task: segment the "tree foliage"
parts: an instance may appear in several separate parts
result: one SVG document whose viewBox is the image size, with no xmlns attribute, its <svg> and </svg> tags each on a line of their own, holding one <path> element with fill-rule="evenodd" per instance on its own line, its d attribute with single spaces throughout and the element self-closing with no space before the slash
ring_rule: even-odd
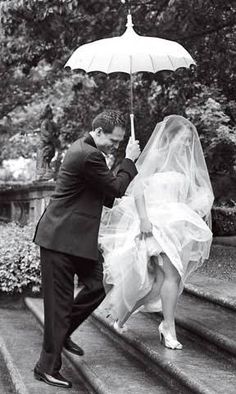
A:
<svg viewBox="0 0 236 394">
<path fill-rule="evenodd" d="M 88 76 L 83 73 L 67 71 L 63 67 L 66 61 L 75 48 L 82 44 L 102 38 L 115 36 L 124 33 L 128 2 L 124 5 L 118 0 L 9 0 L 0 2 L 2 31 L 1 35 L 0 96 L 0 141 L 5 144 L 9 135 L 38 131 L 40 119 L 40 112 L 47 103 L 52 103 L 57 122 L 60 126 L 64 146 L 72 142 L 85 130 L 90 129 L 92 117 L 105 108 L 118 108 L 129 115 L 129 76 L 119 74 L 108 76 L 97 74 Z M 190 118 L 197 127 L 200 134 L 212 176 L 218 171 L 232 173 L 235 164 L 236 90 L 236 11 L 234 1 L 210 0 L 160 0 L 156 2 L 148 0 L 137 0 L 130 3 L 136 32 L 142 35 L 155 36 L 176 41 L 183 45 L 191 54 L 197 63 L 197 69 L 178 70 L 174 73 L 164 71 L 154 75 L 145 73 L 136 75 L 134 81 L 135 118 L 137 135 L 143 147 L 156 124 L 166 115 L 173 113 L 181 114 Z"/>
</svg>

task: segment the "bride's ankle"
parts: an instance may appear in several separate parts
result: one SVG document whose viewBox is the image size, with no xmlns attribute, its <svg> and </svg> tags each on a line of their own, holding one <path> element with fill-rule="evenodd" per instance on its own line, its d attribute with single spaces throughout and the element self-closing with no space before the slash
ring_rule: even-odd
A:
<svg viewBox="0 0 236 394">
<path fill-rule="evenodd" d="M 115 319 L 115 322 L 119 328 L 123 328 L 125 324 L 121 321 L 117 319 L 116 321 Z"/>
<path fill-rule="evenodd" d="M 122 333 L 126 332 L 128 330 L 126 325 L 123 323 L 122 323 L 117 320 L 115 322 L 114 320 L 113 327 L 117 332 Z"/>
<path fill-rule="evenodd" d="M 168 322 L 164 320 L 162 322 L 163 329 L 168 332 L 169 332 L 173 335 L 176 335 L 175 326 L 175 322 Z"/>
</svg>

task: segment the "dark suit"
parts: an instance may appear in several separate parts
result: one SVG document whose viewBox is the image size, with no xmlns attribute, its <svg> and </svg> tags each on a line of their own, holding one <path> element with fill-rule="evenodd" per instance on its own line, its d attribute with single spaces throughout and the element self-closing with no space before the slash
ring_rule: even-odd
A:
<svg viewBox="0 0 236 394">
<path fill-rule="evenodd" d="M 47 208 L 40 219 L 35 232 L 34 241 L 41 246 L 41 256 L 42 280 L 44 295 L 45 321 L 43 350 L 38 364 L 41 372 L 53 373 L 59 370 L 61 366 L 61 352 L 65 338 L 71 334 L 89 315 L 101 302 L 105 295 L 102 283 L 102 257 L 98 250 L 98 234 L 102 209 L 103 205 L 112 206 L 114 198 L 123 196 L 127 187 L 137 172 L 135 165 L 130 159 L 124 159 L 115 177 L 107 167 L 104 156 L 97 148 L 92 137 L 88 134 L 71 145 L 65 157 L 59 173 L 55 191 Z M 74 280 L 74 274 L 77 274 L 84 287 L 75 300 L 73 300 Z"/>
</svg>

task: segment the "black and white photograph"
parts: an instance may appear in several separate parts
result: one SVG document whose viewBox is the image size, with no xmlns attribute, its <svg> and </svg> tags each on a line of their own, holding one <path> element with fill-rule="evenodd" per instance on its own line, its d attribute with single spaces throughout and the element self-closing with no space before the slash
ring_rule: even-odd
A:
<svg viewBox="0 0 236 394">
<path fill-rule="evenodd" d="M 234 0 L 4 0 L 0 4 L 0 334 L 0 394 L 236 394 L 236 4 Z"/>
</svg>

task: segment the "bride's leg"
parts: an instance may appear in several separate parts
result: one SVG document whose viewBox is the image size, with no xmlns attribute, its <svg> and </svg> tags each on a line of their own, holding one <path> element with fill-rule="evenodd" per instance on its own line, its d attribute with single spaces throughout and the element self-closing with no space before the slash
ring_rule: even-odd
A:
<svg viewBox="0 0 236 394">
<path fill-rule="evenodd" d="M 145 304 L 145 299 L 148 297 L 149 293 L 146 295 L 142 298 L 143 299 L 138 300 L 136 304 L 135 305 L 132 310 L 127 312 L 122 319 L 118 320 L 118 324 L 121 328 L 122 327 L 133 313 L 139 308 L 143 305 Z"/>
<path fill-rule="evenodd" d="M 122 318 L 118 320 L 118 324 L 121 328 L 122 327 L 133 313 L 140 307 L 145 303 L 145 299 L 148 297 L 149 293 L 142 298 L 143 299 L 138 300 L 136 304 L 134 306 L 131 311 L 127 311 L 127 312 Z"/>
<path fill-rule="evenodd" d="M 118 320 L 118 324 L 121 328 L 122 327 L 133 313 L 139 308 L 146 303 L 150 294 L 152 290 L 151 288 L 150 292 L 143 297 L 139 300 L 136 303 L 132 309 L 132 310 L 127 312 L 122 318 Z M 153 261 L 155 265 L 155 287 L 160 288 L 161 288 L 164 278 L 164 276 L 163 271 L 159 268 L 158 261 L 158 257 L 156 256 L 152 256 Z"/>
<path fill-rule="evenodd" d="M 164 278 L 160 293 L 161 297 L 163 314 L 164 318 L 163 325 L 164 329 L 171 333 L 174 339 L 176 339 L 175 322 L 174 318 L 175 314 L 175 311 L 178 299 L 180 281 L 181 279 L 179 274 L 175 267 L 173 266 L 168 257 L 165 254 L 163 257 L 163 266 L 161 266 L 164 276 Z"/>
<path fill-rule="evenodd" d="M 155 282 L 155 286 L 160 289 L 161 289 L 164 279 L 164 273 L 159 264 L 159 261 L 157 256 L 155 256 L 151 258 L 155 259 L 154 260 L 156 264 Z M 163 257 L 163 253 L 161 256 Z"/>
</svg>

